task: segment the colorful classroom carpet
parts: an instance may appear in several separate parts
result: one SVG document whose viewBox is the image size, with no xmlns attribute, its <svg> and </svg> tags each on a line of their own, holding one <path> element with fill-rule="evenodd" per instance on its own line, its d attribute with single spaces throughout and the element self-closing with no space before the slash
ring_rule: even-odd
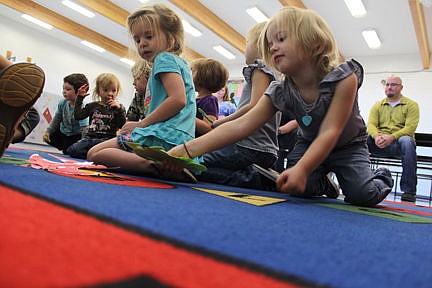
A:
<svg viewBox="0 0 432 288">
<path fill-rule="evenodd" d="M 60 172 L 48 165 L 41 169 L 30 168 L 30 156 L 57 163 L 75 166 L 77 161 L 62 155 L 53 155 L 43 152 L 14 149 L 8 149 L 0 164 L 0 287 L 317 287 L 429 287 L 432 282 L 432 264 L 430 235 L 432 235 L 432 208 L 385 201 L 373 209 L 345 204 L 342 199 L 301 199 L 282 194 L 203 183 L 185 184 L 143 177 L 117 174 L 110 171 L 98 173 L 90 169 L 73 173 L 69 168 Z"/>
</svg>

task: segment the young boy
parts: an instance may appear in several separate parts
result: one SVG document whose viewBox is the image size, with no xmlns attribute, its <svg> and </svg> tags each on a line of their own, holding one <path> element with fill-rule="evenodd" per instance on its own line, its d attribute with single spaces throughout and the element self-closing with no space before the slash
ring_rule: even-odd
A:
<svg viewBox="0 0 432 288">
<path fill-rule="evenodd" d="M 60 150 L 65 154 L 68 147 L 75 143 L 81 139 L 83 130 L 88 126 L 88 118 L 79 121 L 74 119 L 74 109 L 78 91 L 81 86 L 89 84 L 88 80 L 84 74 L 78 73 L 68 75 L 64 78 L 63 89 L 63 95 L 64 99 L 61 99 L 54 117 L 43 138 L 44 142 Z"/>
</svg>

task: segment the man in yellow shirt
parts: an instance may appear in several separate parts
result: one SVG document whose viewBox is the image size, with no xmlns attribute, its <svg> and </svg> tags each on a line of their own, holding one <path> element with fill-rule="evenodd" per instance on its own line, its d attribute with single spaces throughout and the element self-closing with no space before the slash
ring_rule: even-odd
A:
<svg viewBox="0 0 432 288">
<path fill-rule="evenodd" d="M 415 202 L 416 198 L 417 174 L 416 176 L 417 164 L 416 146 L 414 136 L 419 120 L 419 108 L 417 103 L 401 94 L 403 87 L 401 77 L 391 75 L 386 81 L 385 86 L 386 98 L 375 103 L 372 107 L 370 111 L 367 128 L 369 136 L 367 141 L 369 149 L 372 155 L 388 157 L 393 156 L 401 159 L 402 165 L 402 173 L 400 183 L 400 187 L 403 192 L 401 200 L 404 201 Z"/>
</svg>

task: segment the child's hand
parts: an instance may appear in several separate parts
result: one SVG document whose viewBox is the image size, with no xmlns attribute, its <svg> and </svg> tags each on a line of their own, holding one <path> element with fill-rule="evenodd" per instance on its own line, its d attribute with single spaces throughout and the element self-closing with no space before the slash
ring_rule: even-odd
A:
<svg viewBox="0 0 432 288">
<path fill-rule="evenodd" d="M 83 97 L 85 97 L 89 95 L 88 91 L 89 89 L 89 85 L 87 84 L 85 84 L 81 86 L 78 90 L 77 95 L 79 95 Z"/>
<path fill-rule="evenodd" d="M 107 105 L 112 108 L 117 109 L 121 108 L 120 107 L 120 104 L 116 101 L 112 99 L 111 99 L 107 101 Z"/>
<path fill-rule="evenodd" d="M 294 167 L 288 169 L 282 172 L 278 178 L 277 177 L 276 183 L 278 188 L 280 192 L 288 193 L 294 195 L 299 195 L 303 194 L 305 189 L 308 175 L 302 169 L 298 167 L 294 166 Z"/>
<path fill-rule="evenodd" d="M 50 135 L 47 133 L 46 132 L 43 136 L 43 141 L 47 143 L 50 143 Z"/>
<path fill-rule="evenodd" d="M 139 127 L 139 121 L 129 121 L 125 123 L 121 129 L 121 131 L 119 132 L 123 133 L 121 134 L 128 133 L 132 132 L 135 128 Z"/>
</svg>

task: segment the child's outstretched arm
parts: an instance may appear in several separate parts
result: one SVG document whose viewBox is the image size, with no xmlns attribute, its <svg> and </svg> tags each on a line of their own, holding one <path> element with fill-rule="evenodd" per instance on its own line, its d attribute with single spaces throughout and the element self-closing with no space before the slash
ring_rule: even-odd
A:
<svg viewBox="0 0 432 288">
<path fill-rule="evenodd" d="M 216 127 L 226 122 L 231 121 L 245 114 L 255 106 L 263 95 L 269 85 L 271 81 L 268 75 L 260 70 L 255 69 L 253 73 L 251 81 L 252 81 L 251 98 L 250 102 L 234 112 L 234 113 L 225 117 L 215 121 L 212 126 Z"/>
<path fill-rule="evenodd" d="M 338 83 L 331 103 L 322 123 L 318 134 L 303 156 L 295 166 L 284 171 L 277 180 L 277 185 L 280 191 L 295 194 L 300 194 L 304 192 L 308 175 L 322 163 L 328 156 L 336 144 L 346 124 L 351 113 L 356 96 L 357 88 L 357 78 L 355 74 L 352 74 Z"/>
<path fill-rule="evenodd" d="M 266 123 L 277 111 L 272 104 L 270 97 L 264 95 L 260 100 L 249 112 L 238 118 L 232 121 L 230 121 L 203 135 L 182 145 L 177 146 L 168 151 L 169 155 L 191 158 L 199 156 L 205 153 L 213 151 L 234 143 L 249 136 L 257 129 Z M 185 149 L 186 145 L 187 152 Z"/>
</svg>

